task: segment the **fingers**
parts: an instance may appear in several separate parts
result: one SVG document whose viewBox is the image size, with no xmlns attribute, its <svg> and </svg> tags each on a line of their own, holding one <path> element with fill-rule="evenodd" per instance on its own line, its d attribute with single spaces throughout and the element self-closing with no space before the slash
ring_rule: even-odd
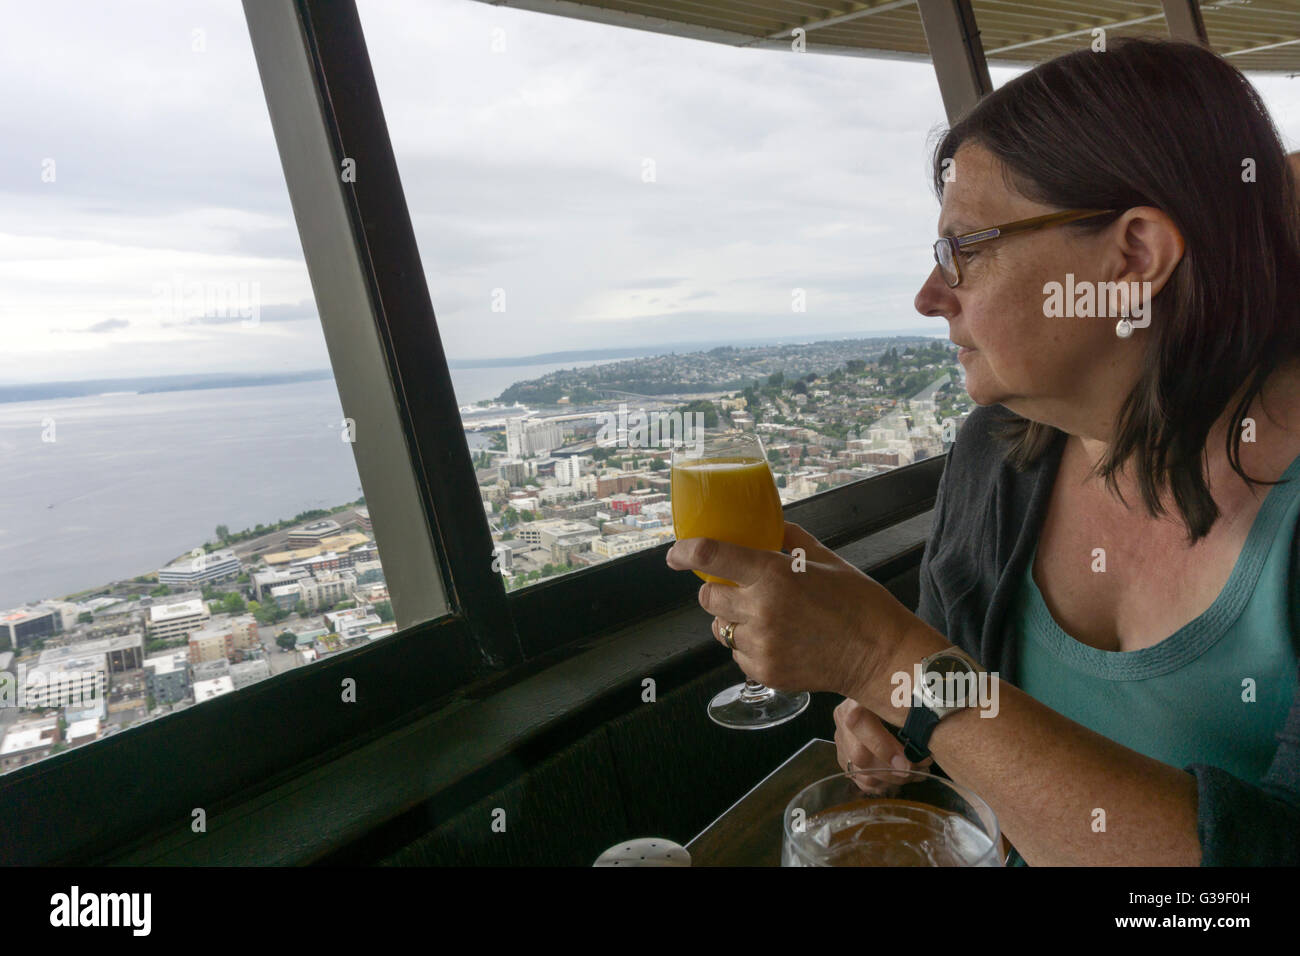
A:
<svg viewBox="0 0 1300 956">
<path fill-rule="evenodd" d="M 786 560 L 779 552 L 761 550 L 711 538 L 691 538 L 677 541 L 666 554 L 666 560 L 669 566 L 678 570 L 694 569 L 745 586 L 755 583 L 766 573 L 773 559 Z"/>
<path fill-rule="evenodd" d="M 815 560 L 825 560 L 835 555 L 801 526 L 793 522 L 785 521 L 783 549 L 788 552 L 797 547 L 802 548 L 808 558 Z"/>
<path fill-rule="evenodd" d="M 701 586 L 698 596 L 699 603 L 703 609 L 726 622 L 741 624 L 749 619 L 742 609 L 743 600 L 737 588 L 713 583 L 706 583 Z"/>
<path fill-rule="evenodd" d="M 855 701 L 846 698 L 833 712 L 837 730 L 835 738 L 840 765 L 846 767 L 851 760 L 854 770 L 885 767 L 903 770 L 913 769 L 924 771 L 933 765 L 932 756 L 914 764 L 907 760 L 902 745 L 886 727 L 881 719 Z M 876 788 L 887 785 L 888 778 L 875 778 L 861 777 L 856 779 L 862 789 L 876 792 Z"/>
</svg>

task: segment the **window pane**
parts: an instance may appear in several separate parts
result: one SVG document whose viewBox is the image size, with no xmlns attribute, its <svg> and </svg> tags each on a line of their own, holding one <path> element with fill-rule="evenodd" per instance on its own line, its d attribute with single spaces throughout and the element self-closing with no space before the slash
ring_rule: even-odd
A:
<svg viewBox="0 0 1300 956">
<path fill-rule="evenodd" d="M 433 5 L 362 0 L 360 10 L 411 213 L 495 540 L 512 549 L 504 567 L 511 588 L 654 545 L 672 536 L 666 447 L 632 447 L 657 435 L 637 428 L 637 413 L 702 413 L 708 428 L 757 427 L 785 502 L 938 454 L 970 406 L 944 321 L 917 316 L 911 300 L 930 269 L 938 210 L 927 180 L 929 134 L 945 117 L 930 64 L 737 48 L 463 0 Z"/>
<path fill-rule="evenodd" d="M 6 333 L 0 377 L 0 627 L 0 772 L 380 638 L 397 626 L 354 457 L 354 431 L 340 406 L 241 8 L 235 3 L 154 1 L 128 4 L 58 3 L 8 6 L 0 47 L 0 75 L 4 82 L 4 220 L 0 227 L 1 317 Z"/>
</svg>

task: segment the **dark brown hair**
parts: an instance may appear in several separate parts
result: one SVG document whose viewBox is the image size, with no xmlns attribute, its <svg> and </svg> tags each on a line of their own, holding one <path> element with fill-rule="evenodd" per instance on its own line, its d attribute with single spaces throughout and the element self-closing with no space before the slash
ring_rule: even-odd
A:
<svg viewBox="0 0 1300 956">
<path fill-rule="evenodd" d="M 1278 134 L 1258 93 L 1240 71 L 1210 51 L 1191 43 L 1151 39 L 1113 41 L 1107 52 L 1077 51 L 1043 63 L 983 98 L 940 138 L 933 157 L 934 188 L 942 199 L 944 163 L 965 143 L 978 143 L 1000 160 L 1009 186 L 1025 197 L 1060 208 L 1127 209 L 1137 206 L 1158 207 L 1174 221 L 1185 242 L 1185 255 L 1151 303 L 1151 324 L 1129 340 L 1146 348 L 1142 374 L 1119 412 L 1109 456 L 1097 467 L 1111 491 L 1122 499 L 1115 476 L 1130 457 L 1146 508 L 1153 517 L 1166 513 L 1159 496 L 1167 485 L 1195 544 L 1220 516 L 1202 473 L 1208 434 L 1238 390 L 1250 383 L 1232 417 L 1239 423 L 1272 370 L 1300 352 L 1300 313 L 1295 294 L 1300 275 L 1300 223 L 1294 182 Z M 1015 416 L 1000 424 L 997 436 L 1009 443 L 1008 461 L 1022 471 L 1046 452 L 1060 433 L 1052 426 Z M 1240 462 L 1240 428 L 1228 427 L 1226 449 L 1233 470 L 1249 483 L 1270 484 L 1246 476 Z M 1061 227 L 1087 232 L 1105 228 L 1120 213 Z M 1254 162 L 1254 182 L 1244 175 L 1248 159 Z"/>
</svg>

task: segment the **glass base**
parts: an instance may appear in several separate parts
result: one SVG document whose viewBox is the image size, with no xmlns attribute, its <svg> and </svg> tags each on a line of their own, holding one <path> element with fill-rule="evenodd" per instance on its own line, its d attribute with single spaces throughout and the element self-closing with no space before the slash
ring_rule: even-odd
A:
<svg viewBox="0 0 1300 956">
<path fill-rule="evenodd" d="M 721 692 L 713 698 L 708 707 L 708 716 L 716 723 L 729 729 L 748 730 L 764 729 L 782 724 L 796 717 L 806 709 L 810 702 L 809 692 L 785 693 L 754 683 L 740 683 Z"/>
</svg>

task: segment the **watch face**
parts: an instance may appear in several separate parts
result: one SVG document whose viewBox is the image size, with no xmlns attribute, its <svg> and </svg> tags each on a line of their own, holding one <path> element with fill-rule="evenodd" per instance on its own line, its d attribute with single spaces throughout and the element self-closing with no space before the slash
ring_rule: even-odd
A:
<svg viewBox="0 0 1300 956">
<path fill-rule="evenodd" d="M 977 673 L 970 663 L 958 655 L 942 654 L 926 665 L 924 676 L 925 685 L 923 691 L 928 706 L 948 709 L 973 703 L 976 689 L 970 676 Z"/>
</svg>

